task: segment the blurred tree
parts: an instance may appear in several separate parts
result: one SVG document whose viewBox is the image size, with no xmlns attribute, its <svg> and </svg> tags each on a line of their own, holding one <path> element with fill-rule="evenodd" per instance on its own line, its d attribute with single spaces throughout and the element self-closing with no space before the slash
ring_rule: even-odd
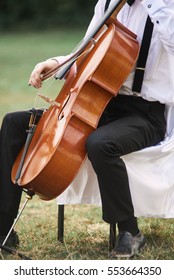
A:
<svg viewBox="0 0 174 280">
<path fill-rule="evenodd" d="M 27 0 L 23 1 L 19 0 L 0 0 L 0 30 L 8 31 L 9 30 L 20 29 L 49 28 L 49 27 L 56 28 L 60 26 L 75 26 L 79 26 L 86 25 L 93 14 L 93 10 L 97 0 L 87 0 L 89 1 L 81 0 L 48 0 L 50 1 L 42 0 Z"/>
</svg>

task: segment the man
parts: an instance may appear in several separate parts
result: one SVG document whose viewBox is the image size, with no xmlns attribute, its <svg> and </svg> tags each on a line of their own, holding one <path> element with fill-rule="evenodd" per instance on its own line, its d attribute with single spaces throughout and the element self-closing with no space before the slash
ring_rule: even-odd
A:
<svg viewBox="0 0 174 280">
<path fill-rule="evenodd" d="M 103 219 L 108 223 L 117 223 L 119 232 L 118 241 L 110 257 L 131 257 L 140 251 L 141 247 L 145 244 L 145 239 L 138 227 L 137 220 L 135 216 L 129 186 L 129 182 L 126 168 L 121 156 L 159 143 L 164 137 L 166 129 L 166 123 L 164 114 L 165 108 L 165 104 L 173 104 L 174 100 L 174 87 L 168 63 L 168 55 L 174 55 L 174 0 L 137 0 L 133 1 L 129 0 L 118 14 L 118 20 L 137 35 L 137 39 L 141 44 L 147 17 L 149 16 L 154 26 L 145 69 L 143 82 L 137 90 L 138 81 L 135 77 L 135 68 L 131 73 L 121 88 L 117 97 L 112 99 L 108 105 L 101 118 L 97 129 L 89 137 L 86 144 L 88 156 L 97 175 L 101 195 L 103 215 Z M 1 240 L 6 235 L 17 213 L 20 201 L 21 189 L 13 186 L 10 180 L 11 168 L 21 146 L 25 141 L 26 135 L 21 131 L 25 131 L 28 123 L 29 116 L 29 112 L 15 112 L 7 115 L 4 119 L 1 131 L 0 141 L 1 145 L 0 158 L 0 227 L 0 232 Z M 63 59 L 58 57 L 37 64 L 30 77 L 29 84 L 37 88 L 41 88 L 42 83 L 41 75 L 54 68 Z M 96 5 L 94 16 L 88 28 L 88 33 L 96 25 L 99 19 L 104 13 L 105 8 L 116 1 L 99 0 Z M 13 240 L 12 245 L 18 243 L 18 239 L 14 232 L 9 240 Z"/>
</svg>

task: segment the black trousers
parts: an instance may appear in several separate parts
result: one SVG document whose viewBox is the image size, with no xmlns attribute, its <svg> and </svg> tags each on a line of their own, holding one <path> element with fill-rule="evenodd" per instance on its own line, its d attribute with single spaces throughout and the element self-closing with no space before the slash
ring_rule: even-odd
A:
<svg viewBox="0 0 174 280">
<path fill-rule="evenodd" d="M 124 155 L 158 143 L 164 138 L 166 127 L 166 123 L 164 113 L 164 106 L 158 102 L 150 102 L 139 97 L 119 95 L 115 98 L 113 98 L 107 107 L 100 120 L 98 129 L 96 130 L 89 136 L 86 147 L 87 147 L 88 156 L 97 175 L 102 200 L 103 218 L 107 223 L 116 223 L 124 221 L 134 216 L 134 210 L 130 193 L 128 176 L 125 165 L 121 157 Z"/>
<path fill-rule="evenodd" d="M 87 141 L 87 150 L 89 158 L 93 165 L 94 169 L 97 174 L 100 188 L 103 207 L 103 219 L 110 224 L 124 220 L 133 215 L 133 207 L 129 187 L 128 178 L 125 166 L 120 156 L 143 148 L 157 143 L 164 138 L 165 130 L 164 106 L 157 102 L 149 102 L 137 97 L 119 96 L 112 99 L 102 116 L 99 123 L 99 127 L 95 132 L 91 134 Z M 25 142 L 27 134 L 26 131 L 27 130 L 30 116 L 30 111 L 23 111 L 7 114 L 4 118 L 0 133 L 0 212 L 3 212 L 15 218 L 17 214 L 21 197 L 22 189 L 11 182 L 11 170 L 15 159 Z M 37 118 L 40 119 L 41 111 Z"/>
</svg>

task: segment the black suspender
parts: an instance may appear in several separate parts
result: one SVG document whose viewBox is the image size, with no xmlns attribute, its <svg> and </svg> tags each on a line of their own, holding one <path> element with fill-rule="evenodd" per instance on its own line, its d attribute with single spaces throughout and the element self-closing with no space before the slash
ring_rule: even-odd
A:
<svg viewBox="0 0 174 280">
<path fill-rule="evenodd" d="M 143 80 L 145 69 L 149 49 L 152 35 L 153 30 L 153 26 L 154 26 L 150 19 L 150 18 L 148 15 L 146 22 L 143 37 L 142 41 L 139 55 L 136 67 L 134 79 L 132 89 L 132 91 L 138 92 L 142 92 L 141 91 Z"/>
<path fill-rule="evenodd" d="M 111 1 L 112 0 L 106 0 L 105 8 L 104 10 L 105 12 L 108 8 Z"/>
<path fill-rule="evenodd" d="M 143 37 L 140 50 L 139 56 L 137 62 L 134 79 L 132 89 L 132 91 L 139 92 L 141 92 L 142 85 L 143 81 L 146 63 L 149 49 L 153 30 L 153 24 L 151 21 L 149 16 L 148 15 L 147 20 L 145 26 Z M 107 10 L 111 1 L 112 0 L 106 0 L 105 8 L 105 12 Z M 128 4 L 131 5 L 133 4 L 134 0 L 127 0 Z"/>
<path fill-rule="evenodd" d="M 127 0 L 127 3 L 131 6 L 135 1 L 136 0 Z"/>
</svg>

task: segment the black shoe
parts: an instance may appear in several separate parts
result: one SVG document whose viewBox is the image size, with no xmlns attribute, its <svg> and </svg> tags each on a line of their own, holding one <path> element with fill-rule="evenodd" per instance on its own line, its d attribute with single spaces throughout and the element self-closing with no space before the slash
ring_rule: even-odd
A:
<svg viewBox="0 0 174 280">
<path fill-rule="evenodd" d="M 135 236 L 132 236 L 132 234 L 128 232 L 120 232 L 118 238 L 118 240 L 115 247 L 111 253 L 110 252 L 110 257 L 112 258 L 116 257 L 117 258 L 129 258 L 139 253 L 140 249 L 144 246 L 145 242 L 145 237 L 140 233 Z"/>
<path fill-rule="evenodd" d="M 3 245 L 9 247 L 14 247 L 14 248 L 18 246 L 19 244 L 19 238 L 16 232 L 13 230 L 10 235 L 5 244 Z M 0 244 L 2 245 L 6 237 L 7 236 L 0 236 Z"/>
</svg>

